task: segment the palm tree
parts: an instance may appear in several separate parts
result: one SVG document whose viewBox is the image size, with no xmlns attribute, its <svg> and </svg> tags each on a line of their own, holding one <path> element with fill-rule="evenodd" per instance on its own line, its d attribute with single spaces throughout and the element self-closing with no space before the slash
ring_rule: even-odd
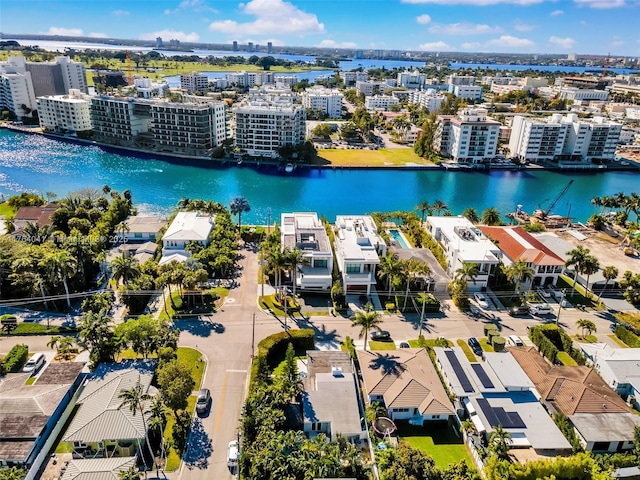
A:
<svg viewBox="0 0 640 480">
<path fill-rule="evenodd" d="M 488 449 L 500 459 L 507 459 L 510 441 L 510 433 L 504 429 L 502 425 L 497 425 L 491 433 L 489 440 L 489 445 Z"/>
<path fill-rule="evenodd" d="M 443 200 L 437 199 L 431 207 L 431 209 L 439 216 L 443 213 L 441 212 L 448 210 L 449 208 L 448 206 Z"/>
<path fill-rule="evenodd" d="M 143 406 L 142 402 L 150 400 L 152 397 L 148 394 L 143 392 L 144 387 L 140 382 L 139 378 L 137 384 L 129 389 L 122 390 L 117 397 L 123 400 L 118 408 L 127 407 L 127 405 L 134 416 L 139 412 L 141 414 L 143 422 L 143 427 L 145 431 L 145 441 L 151 457 L 153 460 L 154 456 L 150 443 L 148 435 L 147 423 L 145 418 Z M 146 461 L 143 460 L 146 467 Z"/>
<path fill-rule="evenodd" d="M 118 472 L 118 479 L 121 480 L 139 480 L 140 478 L 140 473 L 136 465 L 132 465 L 132 466 L 125 470 L 122 470 Z"/>
<path fill-rule="evenodd" d="M 235 197 L 230 204 L 230 208 L 231 214 L 238 214 L 238 229 L 242 228 L 241 227 L 241 217 L 243 212 L 249 212 L 251 209 L 247 199 L 243 197 Z"/>
<path fill-rule="evenodd" d="M 614 266 L 608 266 L 603 268 L 603 276 L 606 280 L 604 288 L 601 291 L 599 296 L 598 297 L 598 302 L 607 286 L 610 281 L 615 279 L 618 276 L 619 272 L 618 268 Z"/>
<path fill-rule="evenodd" d="M 70 295 L 67 279 L 72 278 L 76 272 L 77 262 L 75 258 L 67 250 L 59 250 L 51 253 L 44 258 L 42 262 L 49 272 L 50 278 L 54 281 L 58 280 L 62 282 L 65 290 L 68 308 L 71 308 Z"/>
<path fill-rule="evenodd" d="M 584 264 L 583 264 L 581 273 L 586 275 L 586 289 L 589 293 L 589 279 L 591 275 L 596 273 L 600 270 L 600 266 L 599 262 L 597 258 L 591 255 L 589 255 L 585 260 Z"/>
<path fill-rule="evenodd" d="M 506 272 L 507 279 L 511 282 L 515 284 L 515 292 L 518 296 L 521 284 L 524 280 L 532 279 L 535 273 L 535 270 L 522 260 L 517 260 L 507 267 Z"/>
<path fill-rule="evenodd" d="M 592 333 L 596 332 L 597 331 L 596 326 L 594 322 L 588 319 L 579 319 L 576 323 L 577 326 L 582 329 L 582 337 L 585 338 Z M 587 333 L 587 335 L 585 335 L 585 330 Z"/>
<path fill-rule="evenodd" d="M 290 266 L 291 278 L 293 285 L 293 295 L 295 299 L 296 294 L 297 274 L 297 270 L 299 265 L 305 265 L 309 264 L 309 260 L 300 249 L 296 248 L 288 253 L 286 257 L 287 261 Z"/>
<path fill-rule="evenodd" d="M 468 219 L 471 223 L 476 224 L 480 222 L 480 216 L 479 216 L 477 211 L 472 207 L 468 207 L 462 212 L 462 216 Z"/>
<path fill-rule="evenodd" d="M 139 263 L 134 257 L 117 256 L 111 263 L 112 273 L 112 277 L 118 284 L 121 280 L 124 285 L 126 285 L 140 274 Z"/>
<path fill-rule="evenodd" d="M 490 207 L 482 212 L 481 222 L 486 225 L 493 226 L 502 224 L 501 218 L 499 213 L 496 208 Z"/>
<path fill-rule="evenodd" d="M 54 347 L 58 353 L 59 351 L 59 343 L 62 337 L 57 335 L 52 337 L 51 338 L 47 343 L 46 346 L 52 349 L 54 349 Z"/>
<path fill-rule="evenodd" d="M 352 326 L 360 327 L 359 338 L 365 338 L 364 346 L 364 350 L 367 351 L 367 340 L 369 331 L 374 328 L 380 331 L 380 325 L 383 321 L 381 318 L 379 313 L 375 311 L 357 311 L 351 318 Z"/>
<path fill-rule="evenodd" d="M 431 205 L 426 200 L 422 200 L 415 208 L 417 210 L 421 212 L 421 219 L 422 223 L 424 223 L 426 214 L 428 212 L 431 210 Z"/>
<path fill-rule="evenodd" d="M 430 274 L 431 270 L 428 264 L 415 258 L 410 259 L 402 262 L 402 273 L 404 274 L 406 281 L 406 286 L 405 297 L 403 307 L 403 312 L 406 308 L 411 282 L 413 280 L 421 276 L 425 276 Z"/>
<path fill-rule="evenodd" d="M 149 430 L 154 431 L 158 431 L 161 439 L 160 458 L 162 463 L 166 455 L 164 440 L 164 430 L 167 421 L 166 414 L 166 408 L 160 395 L 157 395 L 154 399 L 147 413 L 150 415 L 148 421 Z"/>
<path fill-rule="evenodd" d="M 387 253 L 387 255 L 381 259 L 378 269 L 378 273 L 381 278 L 385 278 L 386 277 L 388 285 L 388 297 L 391 297 L 392 286 L 398 279 L 402 271 L 402 265 L 397 255 L 392 253 Z"/>
<path fill-rule="evenodd" d="M 565 261 L 565 266 L 568 267 L 574 266 L 574 269 L 576 273 L 572 290 L 571 295 L 572 297 L 575 293 L 578 273 L 581 273 L 586 260 L 589 255 L 590 250 L 580 245 L 566 253 L 570 257 Z"/>
<path fill-rule="evenodd" d="M 466 282 L 470 279 L 476 285 L 476 277 L 481 274 L 477 263 L 463 262 L 461 267 L 456 270 L 454 279 L 458 281 Z"/>
<path fill-rule="evenodd" d="M 124 242 L 125 234 L 129 232 L 130 230 L 129 226 L 126 221 L 122 221 L 115 226 L 115 231 L 120 233 L 121 234 L 120 238 L 121 242 Z"/>
<path fill-rule="evenodd" d="M 476 431 L 475 425 L 474 424 L 471 420 L 467 419 L 463 421 L 462 420 L 460 427 L 460 432 L 466 433 L 468 434 L 472 432 Z"/>
</svg>

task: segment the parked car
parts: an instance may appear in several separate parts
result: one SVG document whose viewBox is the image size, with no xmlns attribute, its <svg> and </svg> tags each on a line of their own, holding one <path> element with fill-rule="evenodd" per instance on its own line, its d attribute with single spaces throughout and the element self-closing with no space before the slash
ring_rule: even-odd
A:
<svg viewBox="0 0 640 480">
<path fill-rule="evenodd" d="M 239 449 L 239 445 L 238 441 L 234 440 L 234 441 L 229 442 L 227 452 L 227 466 L 231 468 L 238 466 L 240 454 Z"/>
<path fill-rule="evenodd" d="M 22 372 L 34 374 L 44 365 L 46 359 L 44 353 L 36 353 L 26 362 L 22 370 Z"/>
<path fill-rule="evenodd" d="M 525 306 L 512 306 L 514 307 L 510 307 L 507 311 L 510 316 L 525 316 L 529 314 L 529 308 Z"/>
<path fill-rule="evenodd" d="M 510 346 L 524 346 L 524 344 L 520 338 L 516 335 L 509 335 L 507 342 Z"/>
<path fill-rule="evenodd" d="M 468 344 L 469 346 L 476 355 L 481 356 L 482 356 L 483 351 L 481 346 L 479 342 L 476 337 L 472 337 L 468 339 Z"/>
<path fill-rule="evenodd" d="M 534 304 L 529 306 L 529 312 L 533 315 L 549 315 L 553 313 L 553 310 L 550 305 L 546 304 Z"/>
<path fill-rule="evenodd" d="M 485 295 L 481 293 L 474 293 L 474 300 L 477 302 L 480 307 L 485 309 L 490 307 L 489 306 L 488 301 Z"/>
<path fill-rule="evenodd" d="M 399 345 L 399 348 L 411 348 L 409 343 L 405 342 L 401 342 Z"/>
<path fill-rule="evenodd" d="M 209 407 L 211 400 L 210 389 L 203 388 L 199 392 L 196 403 L 196 412 L 199 414 L 205 414 Z"/>
<path fill-rule="evenodd" d="M 391 338 L 390 332 L 383 330 L 380 331 L 376 330 L 370 334 L 371 339 L 374 340 L 387 340 Z"/>
</svg>

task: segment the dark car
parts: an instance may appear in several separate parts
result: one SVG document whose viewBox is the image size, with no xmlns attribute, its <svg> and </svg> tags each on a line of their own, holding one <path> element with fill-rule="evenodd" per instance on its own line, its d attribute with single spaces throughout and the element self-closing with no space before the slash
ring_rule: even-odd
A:
<svg viewBox="0 0 640 480">
<path fill-rule="evenodd" d="M 401 342 L 399 345 L 399 348 L 411 348 L 409 343 L 405 342 Z"/>
<path fill-rule="evenodd" d="M 383 331 L 377 331 L 377 330 L 372 332 L 370 336 L 372 340 L 387 340 L 391 338 L 391 334 L 387 331 L 381 330 Z"/>
<path fill-rule="evenodd" d="M 469 346 L 476 355 L 481 356 L 483 352 L 481 346 L 479 342 L 476 337 L 472 337 L 468 339 L 468 344 Z"/>
<path fill-rule="evenodd" d="M 209 389 L 204 388 L 200 390 L 197 398 L 196 407 L 196 412 L 199 414 L 204 414 L 207 412 L 211 400 L 210 391 Z"/>
<path fill-rule="evenodd" d="M 511 316 L 524 316 L 529 315 L 529 308 L 525 306 L 513 306 L 508 309 L 508 314 Z"/>
</svg>

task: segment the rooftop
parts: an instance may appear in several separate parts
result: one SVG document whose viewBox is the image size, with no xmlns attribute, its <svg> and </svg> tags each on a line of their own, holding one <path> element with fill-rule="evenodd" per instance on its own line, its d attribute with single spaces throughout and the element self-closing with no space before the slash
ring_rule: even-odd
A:
<svg viewBox="0 0 640 480">
<path fill-rule="evenodd" d="M 114 457 L 112 458 L 80 459 L 75 459 L 71 460 L 60 480 L 119 480 L 118 472 L 125 470 L 136 464 L 136 457 Z"/>
<path fill-rule="evenodd" d="M 527 232 L 521 227 L 509 227 L 479 226 L 477 227 L 489 238 L 493 240 L 507 257 L 513 261 L 519 260 L 536 265 L 543 265 L 564 266 L 564 260 L 541 242 Z"/>
<path fill-rule="evenodd" d="M 450 243 L 452 248 L 458 252 L 461 261 L 474 262 L 498 262 L 498 257 L 500 253 L 500 249 L 485 236 L 481 230 L 464 217 L 458 216 L 427 216 L 426 223 L 433 226 L 434 233 L 438 228 L 442 235 L 446 238 L 445 243 Z"/>
<path fill-rule="evenodd" d="M 214 226 L 215 216 L 210 215 L 198 212 L 190 212 L 182 211 L 177 214 L 169 227 L 163 237 L 163 243 L 170 240 L 185 241 L 193 240 L 197 241 L 208 242 L 209 235 Z"/>
<path fill-rule="evenodd" d="M 160 229 L 166 225 L 167 222 L 156 216 L 131 216 L 126 219 L 126 223 L 129 233 L 158 233 Z"/>
<path fill-rule="evenodd" d="M 331 254 L 328 236 L 324 227 L 318 218 L 316 213 L 283 213 L 281 216 L 281 226 L 282 246 L 290 250 L 299 249 L 303 251 L 311 251 L 321 253 Z"/>
<path fill-rule="evenodd" d="M 386 245 L 382 239 L 378 234 L 376 225 L 371 216 L 365 215 L 356 215 L 352 216 L 337 216 L 335 224 L 336 234 L 335 239 L 337 252 L 341 252 L 346 261 L 355 261 L 371 263 L 379 263 L 378 248 L 382 248 L 386 249 Z"/>
</svg>

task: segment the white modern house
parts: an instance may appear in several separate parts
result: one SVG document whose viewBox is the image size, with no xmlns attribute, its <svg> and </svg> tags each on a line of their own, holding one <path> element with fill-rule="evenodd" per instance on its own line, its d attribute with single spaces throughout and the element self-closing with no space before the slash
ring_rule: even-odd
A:
<svg viewBox="0 0 640 480">
<path fill-rule="evenodd" d="M 281 218 L 281 242 L 282 248 L 291 251 L 296 249 L 302 252 L 306 262 L 298 266 L 295 277 L 296 286 L 303 290 L 312 290 L 329 291 L 332 286 L 333 254 L 329 238 L 324 226 L 319 220 L 316 213 L 282 213 Z"/>
<path fill-rule="evenodd" d="M 162 265 L 173 260 L 180 261 L 184 261 L 191 255 L 186 250 L 187 245 L 191 242 L 195 242 L 203 246 L 208 246 L 211 232 L 215 224 L 215 216 L 193 211 L 180 211 L 176 216 L 166 231 L 162 238 L 162 257 L 159 264 Z"/>
<path fill-rule="evenodd" d="M 453 277 L 458 269 L 462 268 L 464 264 L 476 264 L 480 273 L 475 277 L 475 282 L 469 279 L 467 288 L 471 291 L 478 291 L 487 286 L 489 277 L 494 273 L 501 256 L 500 249 L 483 234 L 481 230 L 464 217 L 458 216 L 427 216 L 425 227 L 434 239 L 439 242 L 445 252 L 447 263 L 447 273 Z"/>
<path fill-rule="evenodd" d="M 371 287 L 375 285 L 376 281 L 375 275 L 376 267 L 380 262 L 380 256 L 386 255 L 386 245 L 384 241 L 378 234 L 377 228 L 371 216 L 363 215 L 344 216 L 340 215 L 336 217 L 335 228 L 335 255 L 342 278 L 343 286 L 346 294 L 355 293 L 370 295 Z"/>
</svg>

